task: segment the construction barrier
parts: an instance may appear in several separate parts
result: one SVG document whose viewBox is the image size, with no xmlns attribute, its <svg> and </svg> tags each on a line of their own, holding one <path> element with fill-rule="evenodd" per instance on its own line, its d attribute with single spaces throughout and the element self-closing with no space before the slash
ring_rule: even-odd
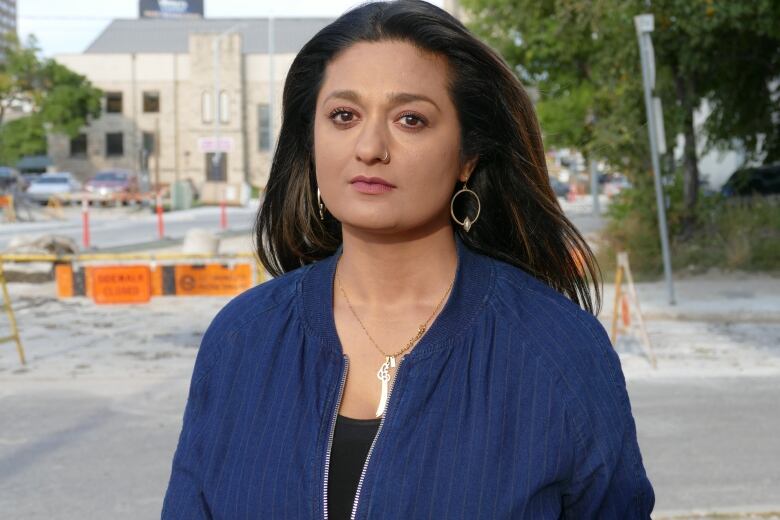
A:
<svg viewBox="0 0 780 520">
<path fill-rule="evenodd" d="M 58 194 L 55 196 L 63 202 L 81 202 L 85 200 L 90 203 L 101 202 L 119 204 L 130 202 L 155 201 L 158 194 L 164 198 L 169 195 L 168 188 L 163 188 L 158 192 L 154 191 L 144 192 L 114 192 L 102 194 L 98 192 L 90 192 L 86 191 Z"/>
<path fill-rule="evenodd" d="M 626 334 L 632 333 L 637 328 L 638 332 L 644 350 L 653 368 L 657 368 L 657 360 L 645 327 L 644 321 L 629 264 L 628 253 L 624 252 L 617 252 L 617 267 L 616 271 L 614 305 L 610 338 L 614 347 L 616 343 L 619 332 Z M 625 275 L 627 283 L 627 292 L 623 293 L 623 279 Z M 636 319 L 636 327 L 632 321 L 632 314 Z M 619 322 L 622 322 L 622 327 L 619 327 Z"/>
<path fill-rule="evenodd" d="M 97 303 L 141 303 L 149 301 L 153 296 L 227 296 L 239 294 L 256 283 L 264 282 L 264 271 L 254 253 L 239 253 L 218 255 L 186 253 L 160 253 L 154 254 L 129 253 L 125 254 L 92 254 L 70 255 L 30 254 L 10 254 L 0 255 L 0 265 L 4 262 L 44 262 L 49 261 L 53 263 L 58 298 L 68 298 L 78 296 L 90 297 Z"/>
<path fill-rule="evenodd" d="M 17 351 L 22 365 L 26 365 L 24 350 L 20 339 L 16 321 L 13 311 L 10 297 L 8 292 L 2 263 L 0 261 L 0 285 L 2 290 L 3 302 L 2 308 L 8 316 L 11 330 L 11 335 L 0 337 L 0 344 L 12 341 L 16 342 Z"/>
<path fill-rule="evenodd" d="M 62 210 L 62 201 L 58 196 L 54 195 L 49 198 L 45 207 L 45 211 L 53 217 L 59 220 L 64 220 L 64 216 Z"/>
<path fill-rule="evenodd" d="M 55 275 L 58 297 L 63 298 L 78 296 L 87 296 L 92 298 L 98 303 L 138 303 L 147 301 L 153 296 L 173 295 L 178 296 L 226 296 L 238 294 L 252 286 L 252 266 L 248 263 L 229 264 L 209 263 L 158 265 L 153 268 L 147 265 L 79 266 L 74 267 L 72 263 L 60 263 L 55 266 Z"/>
<path fill-rule="evenodd" d="M 14 199 L 13 195 L 7 194 L 9 195 L 0 195 L 0 209 L 2 209 L 5 215 L 6 222 L 13 222 L 16 220 L 14 204 Z"/>
</svg>

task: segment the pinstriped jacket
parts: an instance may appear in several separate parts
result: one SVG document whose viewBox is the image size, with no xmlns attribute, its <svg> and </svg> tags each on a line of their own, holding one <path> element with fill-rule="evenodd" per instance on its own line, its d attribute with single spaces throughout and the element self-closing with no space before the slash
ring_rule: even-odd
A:
<svg viewBox="0 0 780 520">
<path fill-rule="evenodd" d="M 656 498 L 644 468 L 620 362 L 601 324 L 589 313 L 522 270 L 469 249 L 456 234 L 458 264 L 454 286 L 445 307 L 413 350 L 400 361 L 385 413 L 361 474 L 351 516 L 355 519 L 544 519 L 567 518 L 648 519 Z M 206 329 L 197 357 L 162 512 L 162 519 L 327 519 L 327 476 L 334 425 L 348 369 L 348 359 L 341 349 L 332 313 L 333 277 L 340 248 L 334 255 L 247 290 L 224 306 Z"/>
</svg>

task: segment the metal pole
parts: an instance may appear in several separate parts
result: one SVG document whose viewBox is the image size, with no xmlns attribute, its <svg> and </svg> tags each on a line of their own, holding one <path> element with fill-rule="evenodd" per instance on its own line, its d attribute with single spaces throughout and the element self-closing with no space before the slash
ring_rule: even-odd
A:
<svg viewBox="0 0 780 520">
<path fill-rule="evenodd" d="M 590 160 L 590 176 L 592 197 L 593 207 L 593 216 L 600 216 L 599 191 L 599 187 L 597 167 L 596 161 L 591 155 Z"/>
<path fill-rule="evenodd" d="M 159 115 L 156 120 L 155 126 L 155 130 L 153 146 L 154 146 L 153 152 L 155 160 L 155 183 L 156 191 L 160 192 L 160 133 L 161 135 Z"/>
<path fill-rule="evenodd" d="M 652 97 L 655 81 L 655 66 L 653 54 L 652 42 L 650 34 L 653 30 L 653 15 L 638 15 L 634 18 L 639 44 L 642 69 L 644 92 L 650 142 L 652 164 L 661 242 L 665 277 L 668 291 L 669 303 L 673 306 L 676 302 L 672 274 L 667 225 L 665 211 L 665 203 L 661 181 L 658 151 L 656 120 Z"/>
<path fill-rule="evenodd" d="M 274 61 L 275 47 L 274 24 L 273 10 L 271 7 L 271 13 L 269 14 L 268 27 L 268 47 L 269 69 L 269 137 L 271 141 L 271 148 L 272 154 L 275 147 L 274 118 L 275 110 L 275 106 L 274 102 L 275 94 Z"/>
</svg>

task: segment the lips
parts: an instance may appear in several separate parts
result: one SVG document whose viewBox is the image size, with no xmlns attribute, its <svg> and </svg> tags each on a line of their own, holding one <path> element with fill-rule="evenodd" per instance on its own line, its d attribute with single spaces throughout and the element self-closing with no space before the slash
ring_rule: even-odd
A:
<svg viewBox="0 0 780 520">
<path fill-rule="evenodd" d="M 379 177 L 373 177 L 357 176 L 352 178 L 350 182 L 352 184 L 356 183 L 369 184 L 375 184 L 382 185 L 386 186 L 390 188 L 395 188 L 396 186 L 388 181 Z"/>
<path fill-rule="evenodd" d="M 351 185 L 357 192 L 370 195 L 376 195 L 386 193 L 391 191 L 396 188 L 393 184 L 379 177 L 375 177 L 355 176 L 350 182 Z"/>
</svg>

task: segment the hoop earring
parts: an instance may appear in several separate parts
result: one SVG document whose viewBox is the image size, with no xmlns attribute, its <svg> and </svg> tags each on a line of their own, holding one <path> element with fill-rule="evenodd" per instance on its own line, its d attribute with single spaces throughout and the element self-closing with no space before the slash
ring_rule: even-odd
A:
<svg viewBox="0 0 780 520">
<path fill-rule="evenodd" d="M 317 188 L 317 195 L 318 205 L 319 217 L 321 221 L 324 221 L 324 206 L 321 197 L 320 190 L 321 189 Z"/>
<path fill-rule="evenodd" d="M 462 189 L 455 193 L 451 200 L 451 214 L 452 218 L 468 232 L 473 224 L 476 222 L 479 216 L 481 208 L 480 200 L 477 194 L 472 190 L 468 189 L 466 180 L 463 185 Z M 472 221 L 467 215 L 463 221 L 458 220 L 454 213 L 454 200 L 462 193 L 467 193 L 472 195 L 476 199 L 477 205 L 477 213 Z"/>
</svg>

